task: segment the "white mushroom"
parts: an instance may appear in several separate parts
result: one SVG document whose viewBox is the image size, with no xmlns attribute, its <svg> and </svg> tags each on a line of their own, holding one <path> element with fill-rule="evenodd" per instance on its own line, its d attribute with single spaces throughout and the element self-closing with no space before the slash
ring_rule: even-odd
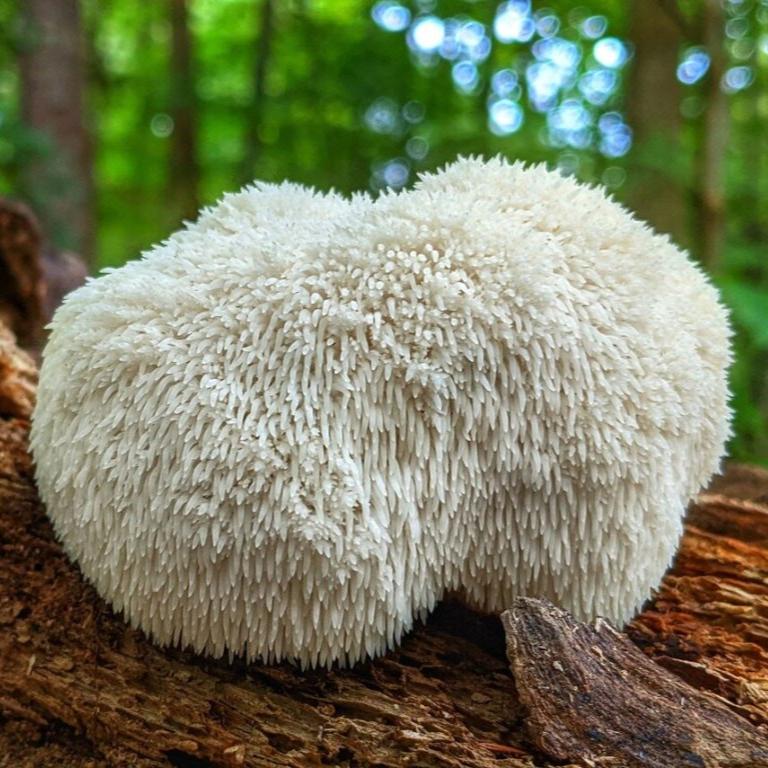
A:
<svg viewBox="0 0 768 768">
<path fill-rule="evenodd" d="M 677 546 L 685 505 L 717 468 L 729 430 L 726 377 L 730 329 L 714 288 L 682 252 L 596 190 L 542 169 L 469 159 L 422 179 L 413 191 L 347 201 L 289 185 L 251 187 L 230 196 L 160 246 L 74 292 L 56 314 L 41 373 L 32 439 L 40 491 L 65 549 L 108 602 L 161 644 L 182 644 L 213 655 L 243 654 L 249 659 L 292 659 L 304 665 L 351 663 L 390 647 L 448 591 L 459 590 L 471 605 L 496 612 L 518 595 L 546 596 L 584 620 L 600 614 L 622 624 L 657 585 Z"/>
</svg>

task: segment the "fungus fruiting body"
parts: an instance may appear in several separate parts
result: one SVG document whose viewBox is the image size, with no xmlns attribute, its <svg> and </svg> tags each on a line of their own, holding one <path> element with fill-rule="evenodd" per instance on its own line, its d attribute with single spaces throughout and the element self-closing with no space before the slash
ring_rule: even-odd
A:
<svg viewBox="0 0 768 768">
<path fill-rule="evenodd" d="M 103 597 L 161 644 L 181 644 L 219 657 L 226 652 L 269 661 L 291 659 L 305 665 L 350 663 L 389 648 L 449 590 L 480 609 L 502 611 L 519 595 L 545 596 L 584 619 L 602 615 L 623 624 L 657 585 L 677 546 L 684 507 L 717 468 L 729 428 L 726 375 L 729 357 L 728 322 L 714 289 L 683 253 L 595 189 L 536 167 L 469 159 L 424 177 L 409 191 L 347 200 L 289 185 L 255 185 L 229 196 L 145 256 L 74 291 L 56 314 L 42 369 L 32 439 L 39 489 L 64 548 Z"/>
</svg>

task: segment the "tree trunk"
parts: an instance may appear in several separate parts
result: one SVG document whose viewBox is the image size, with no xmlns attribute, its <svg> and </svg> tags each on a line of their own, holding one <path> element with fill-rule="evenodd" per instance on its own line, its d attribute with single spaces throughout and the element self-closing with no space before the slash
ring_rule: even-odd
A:
<svg viewBox="0 0 768 768">
<path fill-rule="evenodd" d="M 73 249 L 89 258 L 93 255 L 93 194 L 90 139 L 85 114 L 84 75 L 84 46 L 78 0 L 21 0 L 21 12 L 23 49 L 19 58 L 20 69 L 22 118 L 27 125 L 39 131 L 49 144 L 44 154 L 25 168 L 24 180 L 27 196 L 41 214 L 46 228 L 60 247 Z"/>
<path fill-rule="evenodd" d="M 725 163 L 728 144 L 730 119 L 728 98 L 722 87 L 722 81 L 727 65 L 724 43 L 724 12 L 720 0 L 703 0 L 702 25 L 704 44 L 710 56 L 710 65 L 705 81 L 705 107 L 701 120 L 700 141 L 698 163 L 697 214 L 698 250 L 701 261 L 710 270 L 717 269 L 725 238 Z"/>
<path fill-rule="evenodd" d="M 170 193 L 172 205 L 176 207 L 179 219 L 196 219 L 199 206 L 198 194 L 199 172 L 197 149 L 197 103 L 194 70 L 193 45 L 189 27 L 187 0 L 169 0 L 172 38 L 171 51 L 171 115 L 174 127 L 171 139 L 170 176 Z"/>
<path fill-rule="evenodd" d="M 346 766 L 476 768 L 546 768 L 567 760 L 573 766 L 620 765 L 626 768 L 678 768 L 682 766 L 768 766 L 768 472 L 739 469 L 691 508 L 678 557 L 655 598 L 621 635 L 599 623 L 592 629 L 538 600 L 518 601 L 506 619 L 508 660 L 502 623 L 447 601 L 387 656 L 344 670 L 302 672 L 291 666 L 219 662 L 181 651 L 159 649 L 113 614 L 68 560 L 55 538 L 35 490 L 27 441 L 35 373 L 29 359 L 15 350 L 7 333 L 0 330 L 0 756 L 0 764 L 34 768 L 124 766 Z"/>
<path fill-rule="evenodd" d="M 682 20 L 661 0 L 633 0 L 631 7 L 629 37 L 636 46 L 627 93 L 628 120 L 633 131 L 634 145 L 628 194 L 631 207 L 658 231 L 671 235 L 681 245 L 689 245 L 687 194 L 679 162 L 682 121 L 680 110 L 680 87 L 676 75 L 680 45 L 683 41 Z"/>
<path fill-rule="evenodd" d="M 273 0 L 262 0 L 261 7 L 259 12 L 258 29 L 254 61 L 252 102 L 247 117 L 242 173 L 242 179 L 244 183 L 251 181 L 255 174 L 262 145 L 260 133 L 266 101 L 266 83 L 272 48 L 272 39 L 275 25 Z"/>
</svg>

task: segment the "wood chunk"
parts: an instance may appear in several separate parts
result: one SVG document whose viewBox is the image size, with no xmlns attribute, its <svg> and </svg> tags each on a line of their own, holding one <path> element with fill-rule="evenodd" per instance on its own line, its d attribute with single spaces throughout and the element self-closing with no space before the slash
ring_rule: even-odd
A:
<svg viewBox="0 0 768 768">
<path fill-rule="evenodd" d="M 651 661 L 623 635 L 600 618 L 592 626 L 578 622 L 566 612 L 543 600 L 519 598 L 512 609 L 501 615 L 507 638 L 507 649 L 520 702 L 526 710 L 525 726 L 534 745 L 551 759 L 572 762 L 579 766 L 620 765 L 626 768 L 679 768 L 686 766 L 737 768 L 768 766 L 768 731 L 758 729 L 715 697 L 695 689 Z"/>
</svg>

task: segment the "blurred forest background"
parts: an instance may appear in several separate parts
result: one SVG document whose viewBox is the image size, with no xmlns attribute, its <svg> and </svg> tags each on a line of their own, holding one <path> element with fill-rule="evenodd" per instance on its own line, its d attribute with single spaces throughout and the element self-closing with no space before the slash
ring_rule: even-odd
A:
<svg viewBox="0 0 768 768">
<path fill-rule="evenodd" d="M 343 191 L 407 186 L 422 169 L 432 169 L 461 153 L 503 153 L 506 157 L 545 162 L 587 181 L 604 184 L 614 196 L 692 252 L 720 287 L 734 319 L 736 356 L 732 377 L 737 432 L 730 451 L 737 459 L 768 462 L 768 0 L 585 0 L 584 4 L 552 0 L 170 0 L 4 0 L 0 5 L 0 192 L 30 203 L 56 245 L 83 253 L 92 270 L 125 262 L 168 234 L 204 204 L 254 178 L 297 181 Z"/>
</svg>

